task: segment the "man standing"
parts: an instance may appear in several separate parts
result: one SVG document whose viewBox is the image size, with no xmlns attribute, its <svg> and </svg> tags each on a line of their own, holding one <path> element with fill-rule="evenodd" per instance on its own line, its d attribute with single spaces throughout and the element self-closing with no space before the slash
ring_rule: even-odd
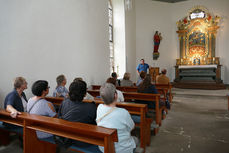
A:
<svg viewBox="0 0 229 153">
<path fill-rule="evenodd" d="M 140 61 L 141 63 L 136 67 L 138 68 L 136 68 L 139 75 L 141 74 L 139 73 L 143 71 L 147 73 L 147 69 L 149 69 L 149 65 L 146 63 L 144 63 L 144 59 L 141 59 Z"/>
<path fill-rule="evenodd" d="M 169 79 L 166 75 L 167 71 L 166 69 L 162 69 L 161 74 L 156 77 L 156 83 L 159 84 L 169 84 Z"/>
</svg>

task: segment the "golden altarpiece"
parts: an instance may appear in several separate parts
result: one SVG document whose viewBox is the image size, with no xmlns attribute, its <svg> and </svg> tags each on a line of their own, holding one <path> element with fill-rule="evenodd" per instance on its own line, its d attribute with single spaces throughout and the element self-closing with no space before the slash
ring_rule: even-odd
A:
<svg viewBox="0 0 229 153">
<path fill-rule="evenodd" d="M 188 83 L 193 85 L 196 83 L 222 83 L 221 76 L 221 71 L 220 58 L 215 56 L 216 39 L 217 31 L 219 28 L 218 24 L 220 19 L 220 16 L 214 16 L 204 7 L 200 6 L 196 6 L 190 10 L 187 16 L 177 22 L 178 31 L 177 31 L 179 39 L 180 51 L 180 59 L 177 59 L 175 68 L 176 74 L 174 82 L 176 82 L 179 87 L 179 83 L 183 83 Z"/>
</svg>

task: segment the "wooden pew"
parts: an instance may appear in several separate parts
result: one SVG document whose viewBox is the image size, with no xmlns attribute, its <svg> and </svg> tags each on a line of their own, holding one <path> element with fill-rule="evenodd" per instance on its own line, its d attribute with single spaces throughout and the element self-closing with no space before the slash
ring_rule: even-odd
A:
<svg viewBox="0 0 229 153">
<path fill-rule="evenodd" d="M 169 100 L 171 104 L 172 102 L 172 97 L 173 99 L 172 92 L 172 86 L 169 82 L 169 84 L 155 84 L 156 88 L 159 89 L 164 89 L 169 90 L 165 93 L 169 93 Z"/>
<path fill-rule="evenodd" d="M 121 108 L 125 108 L 131 115 L 139 115 L 140 117 L 140 122 L 135 125 L 140 127 L 140 138 L 141 148 L 143 148 L 145 150 L 146 145 L 150 146 L 151 135 L 150 130 L 151 132 L 150 126 L 152 122 L 152 119 L 148 118 L 146 118 L 146 114 L 148 111 L 147 105 L 145 104 L 138 104 L 128 103 L 122 102 L 124 103 L 117 103 L 116 106 Z M 55 97 L 46 97 L 46 100 L 52 102 L 53 104 L 60 105 L 64 99 L 65 98 Z M 103 104 L 105 103 L 101 100 L 82 100 L 85 102 L 95 102 L 98 107 L 99 104 Z"/>
<path fill-rule="evenodd" d="M 118 142 L 117 130 L 100 127 L 93 125 L 76 122 L 71 122 L 56 118 L 53 118 L 25 113 L 20 114 L 16 119 L 11 118 L 10 114 L 4 110 L 0 110 L 0 121 L 8 123 L 15 125 L 22 126 L 23 128 L 24 153 L 56 153 L 56 145 L 48 142 L 38 140 L 36 134 L 36 130 L 49 133 L 60 136 L 96 145 L 103 146 L 106 153 L 115 153 L 114 142 Z"/>
<path fill-rule="evenodd" d="M 166 108 L 165 107 L 159 108 L 159 104 L 160 94 L 147 94 L 143 93 L 129 92 L 123 92 L 123 94 L 125 101 L 131 100 L 135 99 L 133 100 L 142 100 L 151 102 L 154 101 L 155 103 L 155 107 L 156 117 L 155 122 L 156 120 L 157 129 L 156 127 L 154 131 L 156 135 L 157 132 L 158 134 L 159 127 L 161 124 L 162 114 L 162 110 Z M 100 95 L 99 91 L 97 90 L 88 90 L 86 91 L 94 97 L 96 97 Z"/>
<path fill-rule="evenodd" d="M 168 88 L 172 87 L 170 85 L 156 84 L 156 87 L 159 93 L 160 94 L 162 95 L 162 99 L 165 100 L 166 100 L 166 96 L 168 92 L 169 91 L 170 91 L 169 94 L 169 99 L 172 99 L 170 95 L 171 95 L 171 89 Z M 118 86 L 115 88 L 123 92 L 137 92 L 137 88 L 136 86 L 132 87 Z M 99 90 L 101 86 L 99 85 L 92 85 L 92 90 Z"/>
</svg>

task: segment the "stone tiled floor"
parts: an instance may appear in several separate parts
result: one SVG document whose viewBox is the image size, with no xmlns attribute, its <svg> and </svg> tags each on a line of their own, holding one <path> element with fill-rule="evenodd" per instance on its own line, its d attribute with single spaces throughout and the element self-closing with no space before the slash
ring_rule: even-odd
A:
<svg viewBox="0 0 229 153">
<path fill-rule="evenodd" d="M 156 136 L 152 136 L 151 141 L 151 145 L 146 149 L 146 153 L 229 153 L 229 112 L 227 109 L 227 101 L 226 96 L 229 92 L 228 90 L 203 90 L 181 89 L 173 89 L 174 97 L 172 107 L 167 116 L 163 121 L 158 134 Z M 20 149 L 19 144 L 17 140 L 14 140 L 9 146 L 5 147 L 0 147 L 0 153 L 23 153 L 22 149 Z"/>
<path fill-rule="evenodd" d="M 229 94 L 228 90 L 205 90 L 177 89 L 173 89 L 174 97 L 172 108 L 166 118 L 163 122 L 159 132 L 157 136 L 152 136 L 151 146 L 147 148 L 147 153 L 229 153 L 229 113 L 227 110 L 227 103 L 226 94 Z"/>
</svg>

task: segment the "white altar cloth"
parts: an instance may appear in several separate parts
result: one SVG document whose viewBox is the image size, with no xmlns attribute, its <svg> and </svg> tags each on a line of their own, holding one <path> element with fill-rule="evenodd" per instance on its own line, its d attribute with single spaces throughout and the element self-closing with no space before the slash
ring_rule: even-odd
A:
<svg viewBox="0 0 229 153">
<path fill-rule="evenodd" d="M 178 67 L 179 69 L 192 68 L 217 68 L 217 65 L 182 65 Z"/>
</svg>

